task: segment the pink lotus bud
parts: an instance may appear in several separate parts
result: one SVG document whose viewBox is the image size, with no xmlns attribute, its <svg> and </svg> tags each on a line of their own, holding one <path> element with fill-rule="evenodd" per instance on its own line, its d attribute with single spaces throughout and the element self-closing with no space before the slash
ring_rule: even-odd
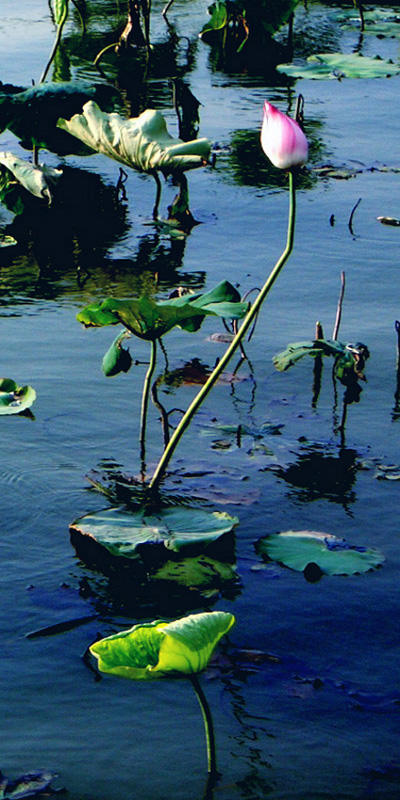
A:
<svg viewBox="0 0 400 800">
<path fill-rule="evenodd" d="M 276 167 L 280 169 L 289 169 L 303 164 L 307 161 L 308 149 L 308 144 L 305 135 L 297 122 L 293 119 L 284 114 L 268 102 L 264 102 L 264 114 L 261 132 L 261 144 L 265 154 Z"/>
</svg>

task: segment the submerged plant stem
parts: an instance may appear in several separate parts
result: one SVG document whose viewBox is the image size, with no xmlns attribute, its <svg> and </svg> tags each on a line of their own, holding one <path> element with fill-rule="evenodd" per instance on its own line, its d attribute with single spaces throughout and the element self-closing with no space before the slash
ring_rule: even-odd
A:
<svg viewBox="0 0 400 800">
<path fill-rule="evenodd" d="M 213 722 L 210 708 L 205 695 L 200 684 L 197 674 L 194 673 L 189 675 L 192 684 L 202 711 L 205 729 L 207 753 L 207 767 L 209 779 L 214 780 L 217 776 L 215 739 Z"/>
<path fill-rule="evenodd" d="M 240 346 L 243 339 L 261 307 L 266 297 L 293 249 L 296 209 L 295 178 L 292 169 L 289 173 L 289 185 L 290 201 L 286 247 L 269 276 L 256 299 L 250 308 L 240 328 L 231 343 L 213 371 L 188 408 L 177 427 L 157 466 L 150 484 L 150 488 L 157 489 L 172 456 L 183 434 L 190 424 L 193 417 L 215 384 L 236 351 Z"/>
<path fill-rule="evenodd" d="M 157 352 L 157 344 L 155 340 L 151 342 L 150 362 L 148 368 L 145 378 L 143 387 L 141 413 L 140 432 L 140 455 L 142 466 L 142 473 L 144 472 L 145 450 L 147 416 L 151 383 L 156 364 Z"/>
</svg>

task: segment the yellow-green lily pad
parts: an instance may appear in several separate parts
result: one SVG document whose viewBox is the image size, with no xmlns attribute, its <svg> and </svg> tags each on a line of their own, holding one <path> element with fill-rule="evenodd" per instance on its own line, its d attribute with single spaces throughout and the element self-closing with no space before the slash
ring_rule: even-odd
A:
<svg viewBox="0 0 400 800">
<path fill-rule="evenodd" d="M 13 379 L 4 378 L 0 380 L 0 415 L 7 415 L 18 414 L 27 409 L 31 406 L 36 398 L 36 391 L 29 385 L 20 387 Z"/>
</svg>

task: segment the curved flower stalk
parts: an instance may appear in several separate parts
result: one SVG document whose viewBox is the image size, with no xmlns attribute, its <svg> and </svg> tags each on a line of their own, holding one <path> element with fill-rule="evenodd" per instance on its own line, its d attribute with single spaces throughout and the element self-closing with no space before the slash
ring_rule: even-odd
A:
<svg viewBox="0 0 400 800">
<path fill-rule="evenodd" d="M 147 623 L 137 624 L 130 629 L 107 637 L 91 645 L 89 649 L 92 655 L 97 659 L 100 671 L 113 675 L 134 680 L 148 680 L 171 676 L 185 675 L 190 678 L 202 710 L 206 735 L 209 779 L 215 779 L 217 774 L 216 763 L 215 740 L 211 714 L 207 701 L 198 681 L 197 674 L 206 668 L 217 644 L 235 623 L 234 615 L 226 612 L 216 611 L 195 614 L 170 622 L 157 620 Z"/>
<path fill-rule="evenodd" d="M 288 169 L 289 175 L 289 209 L 286 244 L 285 248 L 269 275 L 257 297 L 251 306 L 243 320 L 242 324 L 231 343 L 213 371 L 194 399 L 181 419 L 170 440 L 156 468 L 149 487 L 156 492 L 164 475 L 169 462 L 185 431 L 189 426 L 194 416 L 208 395 L 236 351 L 240 347 L 245 335 L 254 321 L 266 297 L 293 250 L 296 210 L 296 200 L 294 171 L 307 157 L 308 145 L 303 133 L 297 123 L 289 118 L 282 115 L 288 122 L 281 122 L 273 128 L 272 147 L 264 129 L 264 143 L 268 149 L 263 151 L 270 157 L 268 150 L 276 152 L 280 152 L 281 156 L 276 166 L 282 169 Z M 293 133 L 292 122 L 298 127 L 301 134 L 301 138 L 296 130 L 295 136 L 289 135 L 289 128 Z"/>
<path fill-rule="evenodd" d="M 308 145 L 307 140 L 298 122 L 283 113 L 266 101 L 264 105 L 264 113 L 261 134 L 261 143 L 263 150 L 274 166 L 280 169 L 292 169 L 306 163 L 308 155 Z"/>
</svg>

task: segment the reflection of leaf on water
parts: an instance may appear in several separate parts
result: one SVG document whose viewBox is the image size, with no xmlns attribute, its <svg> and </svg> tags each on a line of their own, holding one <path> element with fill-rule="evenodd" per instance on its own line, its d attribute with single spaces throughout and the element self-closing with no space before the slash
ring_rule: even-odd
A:
<svg viewBox="0 0 400 800">
<path fill-rule="evenodd" d="M 269 560 L 275 561 L 296 571 L 302 572 L 306 570 L 314 572 L 313 580 L 321 575 L 351 575 L 367 572 L 382 565 L 385 557 L 378 550 L 362 546 L 350 545 L 345 540 L 332 534 L 313 531 L 295 531 L 291 530 L 265 536 L 256 543 L 256 549 L 259 554 Z"/>
<path fill-rule="evenodd" d="M 166 582 L 187 588 L 192 591 L 201 592 L 202 596 L 210 598 L 223 590 L 225 595 L 228 590 L 237 591 L 239 587 L 239 578 L 234 564 L 213 559 L 205 555 L 175 561 L 169 560 L 149 575 L 151 581 Z"/>
<path fill-rule="evenodd" d="M 261 149 L 259 131 L 252 129 L 247 130 L 236 130 L 232 136 L 229 150 L 215 150 L 217 170 L 221 164 L 221 179 L 233 181 L 239 185 L 261 187 L 266 186 L 287 188 L 287 178 L 285 171 L 276 169 L 265 157 Z M 309 152 L 309 163 L 326 157 L 325 149 L 320 138 L 319 127 L 320 123 L 314 120 L 307 120 L 307 136 L 310 145 Z M 310 188 L 316 183 L 316 177 L 310 169 L 302 169 L 297 178 L 297 185 L 300 190 Z"/>
<path fill-rule="evenodd" d="M 357 450 L 341 447 L 331 455 L 323 446 L 316 445 L 307 447 L 298 455 L 297 461 L 284 468 L 272 468 L 276 475 L 292 486 L 303 502 L 323 498 L 341 504 L 346 508 L 349 503 L 354 502 L 356 497 L 352 488 L 355 482 L 357 472 L 359 468 Z"/>
</svg>

